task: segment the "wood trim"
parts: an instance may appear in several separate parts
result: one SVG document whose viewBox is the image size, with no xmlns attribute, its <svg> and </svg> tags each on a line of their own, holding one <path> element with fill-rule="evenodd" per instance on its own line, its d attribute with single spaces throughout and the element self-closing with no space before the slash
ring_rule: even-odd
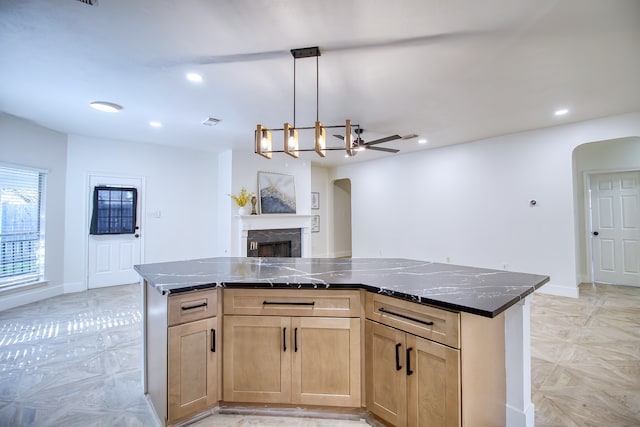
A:
<svg viewBox="0 0 640 427">
<path fill-rule="evenodd" d="M 168 332 L 167 313 L 167 296 L 160 293 L 151 285 L 145 281 L 146 290 L 146 319 L 145 326 L 146 354 L 145 367 L 147 374 L 147 393 L 150 400 L 153 404 L 155 411 L 163 424 L 166 425 L 168 416 L 167 399 L 167 365 L 168 361 L 167 348 L 167 336 Z"/>
<path fill-rule="evenodd" d="M 466 313 L 462 313 L 461 326 L 461 339 L 462 343 L 461 360 L 462 406 L 462 413 L 463 427 L 497 427 L 506 425 L 506 383 L 505 360 L 505 317 L 503 313 L 492 319 Z"/>
<path fill-rule="evenodd" d="M 251 315 L 289 316 L 304 317 L 360 317 L 362 309 L 360 302 L 360 294 L 358 290 L 337 290 L 277 289 L 228 289 L 224 290 L 224 314 Z M 271 303 L 278 302 L 286 303 L 281 305 L 275 304 L 264 304 L 265 300 Z M 304 304 L 299 306 L 293 305 L 297 303 Z"/>
<path fill-rule="evenodd" d="M 430 340 L 436 341 L 455 348 L 460 348 L 459 330 L 460 326 L 460 313 L 416 303 L 378 294 L 367 293 L 365 309 L 367 318 L 399 329 Z M 387 313 L 382 312 L 380 308 L 388 309 Z M 394 315 L 388 311 L 399 314 Z M 410 318 L 417 319 L 413 322 Z M 434 323 L 428 326 L 427 323 Z"/>
<path fill-rule="evenodd" d="M 181 324 L 211 317 L 216 316 L 217 312 L 217 288 L 199 290 L 182 293 L 170 294 L 168 298 L 168 310 L 169 326 Z"/>
</svg>

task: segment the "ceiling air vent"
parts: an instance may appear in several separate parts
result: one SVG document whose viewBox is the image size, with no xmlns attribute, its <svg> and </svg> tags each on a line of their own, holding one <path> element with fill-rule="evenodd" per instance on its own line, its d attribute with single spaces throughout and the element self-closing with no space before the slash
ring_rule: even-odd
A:
<svg viewBox="0 0 640 427">
<path fill-rule="evenodd" d="M 85 4 L 95 6 L 99 5 L 98 4 L 98 0 L 76 0 L 78 1 Z"/>
<path fill-rule="evenodd" d="M 204 124 L 202 125 L 209 126 L 214 126 L 220 122 L 222 120 L 220 119 L 215 118 L 211 117 L 209 117 L 200 123 Z"/>
</svg>

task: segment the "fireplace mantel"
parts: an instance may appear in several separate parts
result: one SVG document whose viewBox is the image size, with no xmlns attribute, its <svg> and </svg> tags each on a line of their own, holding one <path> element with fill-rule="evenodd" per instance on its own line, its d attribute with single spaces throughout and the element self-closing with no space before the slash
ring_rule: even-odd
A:
<svg viewBox="0 0 640 427">
<path fill-rule="evenodd" d="M 239 243 L 237 246 L 237 256 L 243 257 L 247 255 L 246 251 L 247 247 L 247 238 L 249 230 L 259 230 L 278 229 L 301 228 L 301 253 L 303 258 L 311 257 L 311 242 L 310 235 L 312 215 L 286 214 L 263 214 L 261 215 L 241 215 L 235 216 L 238 224 L 238 235 Z"/>
</svg>

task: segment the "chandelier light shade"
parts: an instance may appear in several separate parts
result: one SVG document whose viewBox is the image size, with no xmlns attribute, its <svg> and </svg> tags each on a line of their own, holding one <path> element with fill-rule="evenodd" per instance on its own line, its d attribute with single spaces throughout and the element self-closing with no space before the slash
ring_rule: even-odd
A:
<svg viewBox="0 0 640 427">
<path fill-rule="evenodd" d="M 348 156 L 353 156 L 353 145 L 352 147 L 353 139 L 351 133 L 351 122 L 348 118 L 346 121 L 345 128 L 345 139 L 344 137 L 345 144 L 345 148 Z"/>
<path fill-rule="evenodd" d="M 299 146 L 298 133 L 297 129 L 289 124 L 290 123 L 285 123 L 283 128 L 284 140 L 284 152 L 289 155 L 295 158 L 299 158 Z"/>
<path fill-rule="evenodd" d="M 272 148 L 271 131 L 267 129 L 260 124 L 258 124 L 255 134 L 255 152 L 260 155 L 268 159 L 272 159 Z"/>
<path fill-rule="evenodd" d="M 326 157 L 326 129 L 322 125 L 320 121 L 315 121 L 315 149 L 316 153 L 322 157 Z"/>
</svg>

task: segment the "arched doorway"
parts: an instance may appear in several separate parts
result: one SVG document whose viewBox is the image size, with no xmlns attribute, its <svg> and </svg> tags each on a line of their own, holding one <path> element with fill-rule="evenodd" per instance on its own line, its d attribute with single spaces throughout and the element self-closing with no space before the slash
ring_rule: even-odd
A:
<svg viewBox="0 0 640 427">
<path fill-rule="evenodd" d="M 351 197 L 351 183 L 350 179 L 339 179 L 334 181 L 333 186 L 333 249 L 334 257 L 341 257 L 348 258 L 352 256 L 352 228 Z"/>
<path fill-rule="evenodd" d="M 640 196 L 636 181 L 640 170 L 640 137 L 632 137 L 584 144 L 577 147 L 573 153 L 577 237 L 578 261 L 578 274 L 581 282 L 599 282 L 640 286 L 640 242 L 637 236 L 640 232 Z M 613 236 L 614 231 L 620 235 Z"/>
</svg>

